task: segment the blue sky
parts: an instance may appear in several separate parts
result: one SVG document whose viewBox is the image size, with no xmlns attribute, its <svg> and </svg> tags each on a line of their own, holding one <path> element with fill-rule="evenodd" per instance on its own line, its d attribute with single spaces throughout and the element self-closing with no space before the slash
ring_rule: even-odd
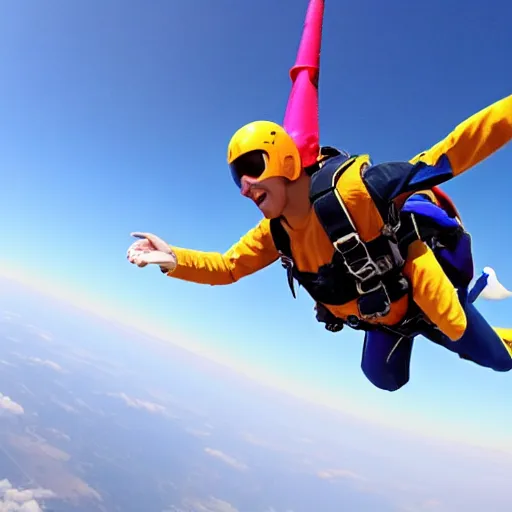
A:
<svg viewBox="0 0 512 512">
<path fill-rule="evenodd" d="M 388 394 L 371 387 L 360 371 L 361 336 L 357 333 L 328 334 L 314 319 L 311 301 L 302 293 L 297 301 L 292 300 L 279 264 L 232 286 L 214 288 L 166 279 L 155 269 L 136 269 L 124 260 L 132 231 L 149 230 L 178 246 L 224 251 L 261 218 L 258 211 L 238 194 L 225 163 L 226 144 L 235 129 L 256 117 L 282 121 L 290 85 L 287 71 L 294 61 L 307 2 L 294 0 L 246 2 L 195 0 L 185 2 L 99 1 L 54 1 L 49 4 L 27 1 L 6 3 L 0 23 L 0 114 L 0 171 L 3 185 L 0 206 L 4 243 L 2 264 L 46 280 L 99 307 L 113 306 L 126 316 L 140 315 L 150 322 L 256 372 L 283 387 L 372 416 L 375 420 L 409 424 L 424 431 L 450 433 L 464 425 L 465 434 L 479 443 L 488 438 L 498 444 L 507 438 L 511 414 L 507 411 L 511 375 L 496 374 L 457 359 L 452 355 L 419 339 L 413 357 L 411 383 L 398 393 Z M 512 5 L 500 0 L 489 2 L 442 0 L 407 6 L 400 1 L 330 2 L 326 4 L 321 79 L 321 143 L 372 154 L 374 161 L 406 159 L 442 139 L 455 125 L 488 104 L 510 94 L 512 34 L 509 29 Z M 456 202 L 473 237 L 476 268 L 492 265 L 505 285 L 512 287 L 512 271 L 508 260 L 509 234 L 501 231 L 512 214 L 509 194 L 512 148 L 507 147 L 473 170 L 444 187 Z M 480 304 L 481 311 L 496 325 L 511 326 L 510 301 Z"/>
</svg>

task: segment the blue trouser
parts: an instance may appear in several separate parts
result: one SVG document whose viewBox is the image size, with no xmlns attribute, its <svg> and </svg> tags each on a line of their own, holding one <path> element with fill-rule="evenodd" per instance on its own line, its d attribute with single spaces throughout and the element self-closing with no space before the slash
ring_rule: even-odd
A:
<svg viewBox="0 0 512 512">
<path fill-rule="evenodd" d="M 463 237 L 457 246 L 450 251 L 443 249 L 436 254 L 447 275 L 459 290 L 459 299 L 465 311 L 467 319 L 467 328 L 461 339 L 455 342 L 438 332 L 435 342 L 464 358 L 468 359 L 479 365 L 501 372 L 512 370 L 512 359 L 499 336 L 478 311 L 472 303 L 477 293 L 468 295 L 467 288 L 473 276 L 472 259 L 469 237 Z M 408 382 L 413 339 L 385 331 L 369 331 L 365 336 L 361 366 L 366 377 L 378 388 L 390 391 L 398 390 Z M 413 196 L 404 206 L 403 211 L 425 217 L 443 227 L 457 227 L 456 221 L 448 216 L 442 209 L 420 196 Z"/>
<path fill-rule="evenodd" d="M 404 338 L 390 332 L 378 331 L 369 331 L 365 336 L 362 359 L 362 369 L 367 378 L 378 388 L 389 391 L 396 391 L 409 381 L 409 371 L 413 342 L 413 338 Z M 464 307 L 467 319 L 467 327 L 465 333 L 459 340 L 454 342 L 442 334 L 436 342 L 465 359 L 469 359 L 479 365 L 501 372 L 512 370 L 512 359 L 500 338 L 478 311 L 473 304 L 466 300 Z"/>
</svg>

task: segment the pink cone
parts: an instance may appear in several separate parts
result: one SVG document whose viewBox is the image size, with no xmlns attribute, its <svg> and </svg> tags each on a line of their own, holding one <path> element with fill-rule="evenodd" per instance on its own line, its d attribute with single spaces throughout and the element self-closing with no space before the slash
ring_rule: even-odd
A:
<svg viewBox="0 0 512 512">
<path fill-rule="evenodd" d="M 283 125 L 286 130 L 294 139 L 299 149 L 304 168 L 316 162 L 319 150 L 319 134 L 318 89 L 319 71 L 324 5 L 324 0 L 310 0 L 306 16 L 301 40 L 295 64 L 290 71 L 292 86 L 288 101 Z"/>
</svg>

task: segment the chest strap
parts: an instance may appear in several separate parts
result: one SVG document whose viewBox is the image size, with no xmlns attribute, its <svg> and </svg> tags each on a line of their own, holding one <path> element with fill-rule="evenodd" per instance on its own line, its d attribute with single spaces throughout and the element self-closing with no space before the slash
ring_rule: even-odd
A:
<svg viewBox="0 0 512 512">
<path fill-rule="evenodd" d="M 342 175 L 355 161 L 356 157 L 348 158 L 343 154 L 329 159 L 326 165 L 312 176 L 310 199 L 319 220 L 335 249 L 331 263 L 320 268 L 317 274 L 299 271 L 294 265 L 289 236 L 279 219 L 273 219 L 270 224 L 271 230 L 275 245 L 281 254 L 281 260 L 287 271 L 288 282 L 295 298 L 293 279 L 297 280 L 310 294 L 315 301 L 331 305 L 342 305 L 357 299 L 360 319 L 369 320 L 384 316 L 389 313 L 392 303 L 409 293 L 409 282 L 401 273 L 409 244 L 420 237 L 412 215 L 400 215 L 392 205 L 384 220 L 385 225 L 381 235 L 370 242 L 365 243 L 361 240 L 350 214 L 336 191 L 336 183 Z"/>
<path fill-rule="evenodd" d="M 386 273 L 374 277 L 375 282 L 369 279 L 361 285 L 347 269 L 342 256 L 339 252 L 335 251 L 331 262 L 319 268 L 317 273 L 300 271 L 295 265 L 291 253 L 289 236 L 282 224 L 276 219 L 270 223 L 271 230 L 274 242 L 281 255 L 281 262 L 287 273 L 288 283 L 294 297 L 296 296 L 293 284 L 295 278 L 299 285 L 304 287 L 316 302 L 332 305 L 342 305 L 360 298 L 359 304 L 362 311 L 370 311 L 382 309 L 381 304 L 382 300 L 394 302 L 402 297 L 407 291 L 407 281 L 401 278 L 400 269 L 393 269 Z M 369 254 L 381 255 L 388 248 L 381 238 L 367 244 Z"/>
</svg>

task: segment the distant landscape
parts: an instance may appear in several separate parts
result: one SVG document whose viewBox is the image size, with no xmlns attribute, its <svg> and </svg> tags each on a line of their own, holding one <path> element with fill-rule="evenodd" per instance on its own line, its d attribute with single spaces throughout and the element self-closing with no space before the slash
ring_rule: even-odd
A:
<svg viewBox="0 0 512 512">
<path fill-rule="evenodd" d="M 228 368 L 201 357 L 43 297 L 12 282 L 2 281 L 0 300 L 0 458 L 0 511 L 107 512 L 236 512 L 443 511 L 509 510 L 507 488 L 512 463 L 507 457 L 464 446 L 452 446 L 403 432 L 386 430 L 345 414 L 311 404 L 257 383 Z"/>
</svg>

